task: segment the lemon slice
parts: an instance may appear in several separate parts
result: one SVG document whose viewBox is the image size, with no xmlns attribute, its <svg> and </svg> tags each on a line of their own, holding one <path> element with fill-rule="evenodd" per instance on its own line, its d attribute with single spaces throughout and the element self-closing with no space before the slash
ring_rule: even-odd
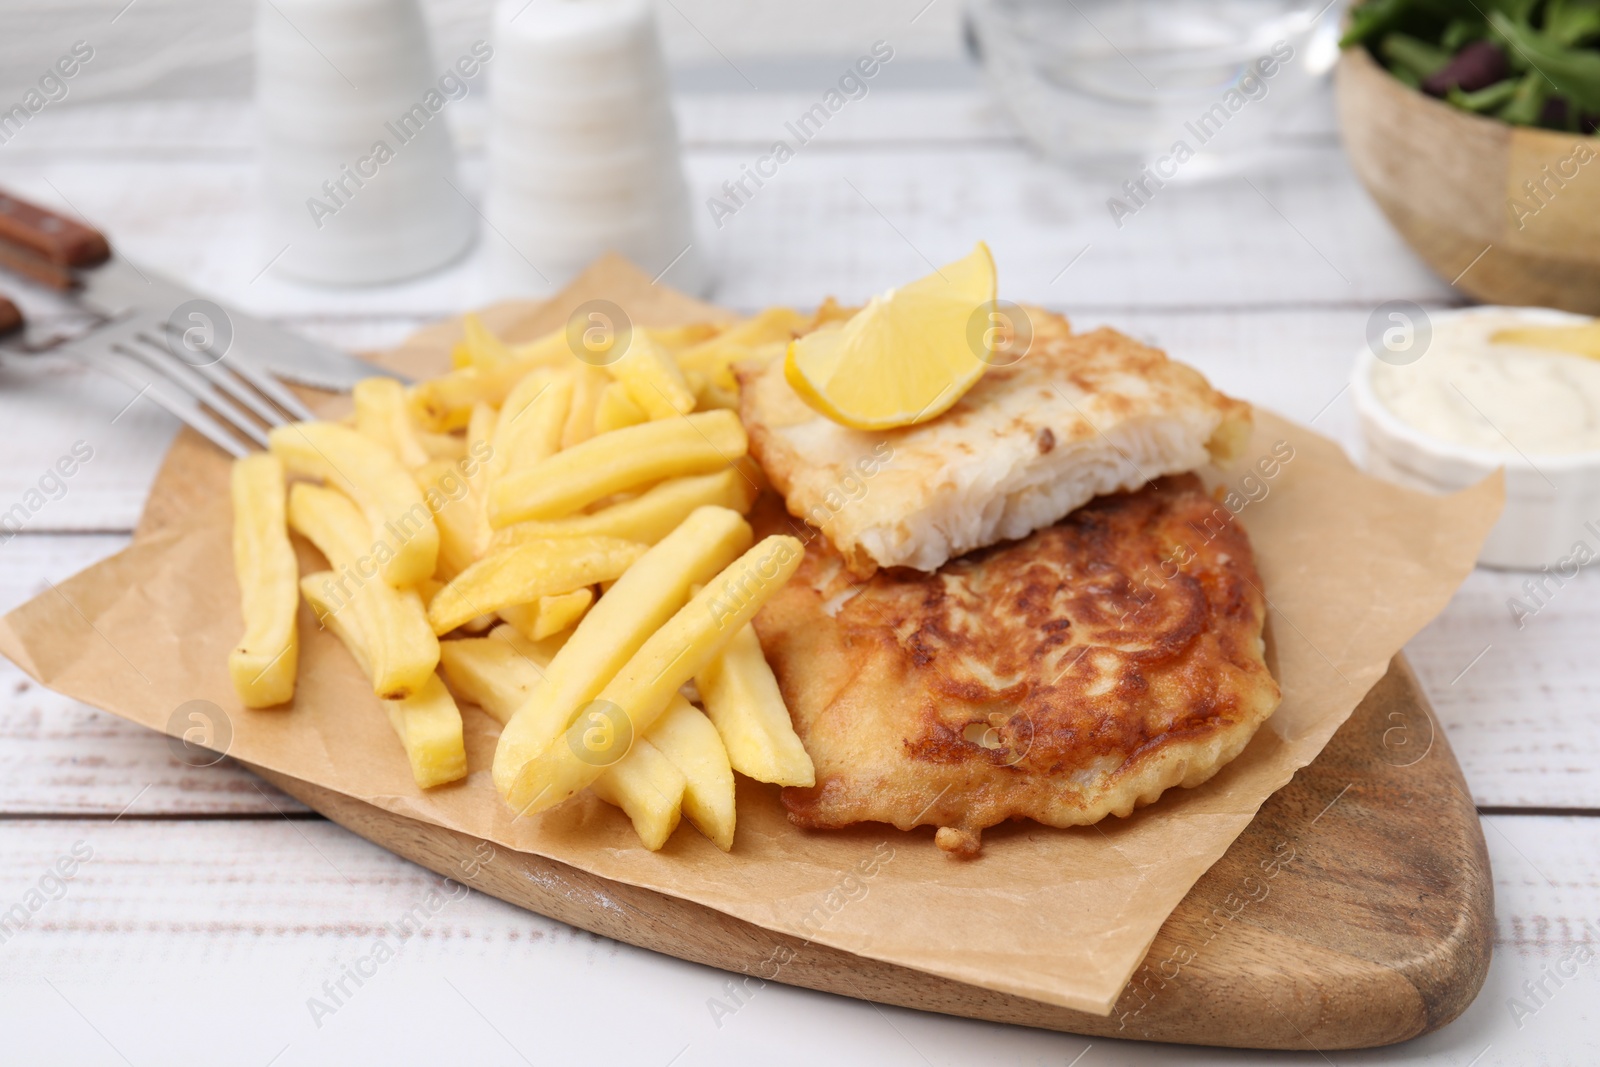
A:
<svg viewBox="0 0 1600 1067">
<path fill-rule="evenodd" d="M 1532 326 L 1507 328 L 1496 331 L 1491 338 L 1491 343 L 1514 344 L 1567 352 L 1600 359 L 1600 320 L 1573 326 Z"/>
<path fill-rule="evenodd" d="M 784 372 L 789 383 L 810 407 L 836 422 L 859 430 L 879 430 L 912 425 L 933 419 L 954 405 L 990 366 L 993 334 L 980 310 L 992 306 L 996 296 L 996 274 L 990 250 L 980 241 L 971 254 L 925 277 L 872 299 L 866 307 L 837 327 L 820 329 L 792 341 L 788 349 Z"/>
</svg>

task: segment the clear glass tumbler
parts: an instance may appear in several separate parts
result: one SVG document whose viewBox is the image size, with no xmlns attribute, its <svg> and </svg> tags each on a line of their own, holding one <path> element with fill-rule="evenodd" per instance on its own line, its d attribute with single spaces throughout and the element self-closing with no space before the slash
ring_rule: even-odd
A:
<svg viewBox="0 0 1600 1067">
<path fill-rule="evenodd" d="M 1100 171 L 1127 171 L 1161 163 L 1166 179 L 1193 178 L 1234 171 L 1258 155 L 1289 109 L 1298 105 L 1335 64 L 1341 3 L 1331 0 L 969 0 L 970 42 L 981 58 L 986 75 L 1030 139 L 1050 158 Z"/>
</svg>

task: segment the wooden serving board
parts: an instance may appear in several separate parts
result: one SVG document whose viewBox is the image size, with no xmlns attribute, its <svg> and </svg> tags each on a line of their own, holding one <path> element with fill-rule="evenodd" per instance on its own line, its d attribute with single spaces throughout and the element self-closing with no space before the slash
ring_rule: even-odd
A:
<svg viewBox="0 0 1600 1067">
<path fill-rule="evenodd" d="M 787 958 L 775 981 L 935 1012 L 1099 1036 L 1239 1047 L 1328 1050 L 1383 1045 L 1425 1034 L 1454 1019 L 1472 1001 L 1486 977 L 1493 935 L 1492 881 L 1480 824 L 1457 763 L 1409 665 L 1399 656 L 1319 757 L 1266 803 L 1252 823 L 1171 914 L 1109 1017 L 1100 1017 L 996 992 L 780 935 L 690 902 L 598 877 L 538 856 L 497 849 L 482 853 L 480 839 L 388 812 L 283 774 L 251 768 L 327 818 L 411 861 L 503 900 L 607 937 L 734 972 L 772 978 L 772 961 Z"/>
</svg>

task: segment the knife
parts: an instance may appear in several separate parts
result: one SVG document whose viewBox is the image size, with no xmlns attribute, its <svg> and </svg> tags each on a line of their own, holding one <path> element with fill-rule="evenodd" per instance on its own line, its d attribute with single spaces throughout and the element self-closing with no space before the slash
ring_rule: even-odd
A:
<svg viewBox="0 0 1600 1067">
<path fill-rule="evenodd" d="M 191 304 L 201 309 L 209 323 L 220 311 L 231 334 L 228 352 L 259 364 L 284 379 L 324 390 L 346 392 L 360 379 L 380 375 L 407 381 L 405 377 L 204 297 L 199 292 L 134 263 L 112 249 L 104 236 L 88 226 L 0 191 L 0 266 L 59 290 L 70 300 L 102 319 L 117 320 L 138 311 L 157 313 L 162 320 L 174 321 Z"/>
</svg>

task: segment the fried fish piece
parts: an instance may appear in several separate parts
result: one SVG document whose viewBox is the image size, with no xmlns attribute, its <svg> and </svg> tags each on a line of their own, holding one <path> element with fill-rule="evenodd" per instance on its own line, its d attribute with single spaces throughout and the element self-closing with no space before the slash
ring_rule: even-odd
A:
<svg viewBox="0 0 1600 1067">
<path fill-rule="evenodd" d="M 1097 500 L 1023 540 L 971 553 L 930 574 L 886 569 L 864 583 L 853 582 L 825 537 L 813 536 L 799 572 L 754 621 L 816 775 L 815 787 L 783 789 L 790 820 L 806 828 L 837 828 L 863 821 L 942 827 L 936 842 L 949 851 L 975 852 L 982 828 L 1023 817 L 1056 827 L 1083 825 L 1153 802 L 1169 787 L 1201 785 L 1239 753 L 1279 702 L 1280 692 L 1264 661 L 1264 599 L 1247 535 L 1230 513 L 1208 497 L 1196 475 L 1182 475 Z M 773 502 L 768 521 L 785 522 Z"/>
<path fill-rule="evenodd" d="M 1074 335 L 1064 317 L 1031 308 L 1032 345 L 1016 364 L 993 367 L 954 407 L 940 417 L 914 427 L 869 433 L 838 425 L 806 406 L 785 379 L 781 362 L 737 368 L 741 387 L 740 412 L 754 453 L 794 515 L 820 528 L 840 551 L 853 574 L 864 578 L 881 566 L 910 566 L 928 572 L 969 550 L 1028 535 L 1100 494 L 1136 488 L 1154 477 L 1198 469 L 1211 459 L 1229 459 L 1250 435 L 1250 406 L 1215 391 L 1199 372 L 1109 328 Z"/>
</svg>

